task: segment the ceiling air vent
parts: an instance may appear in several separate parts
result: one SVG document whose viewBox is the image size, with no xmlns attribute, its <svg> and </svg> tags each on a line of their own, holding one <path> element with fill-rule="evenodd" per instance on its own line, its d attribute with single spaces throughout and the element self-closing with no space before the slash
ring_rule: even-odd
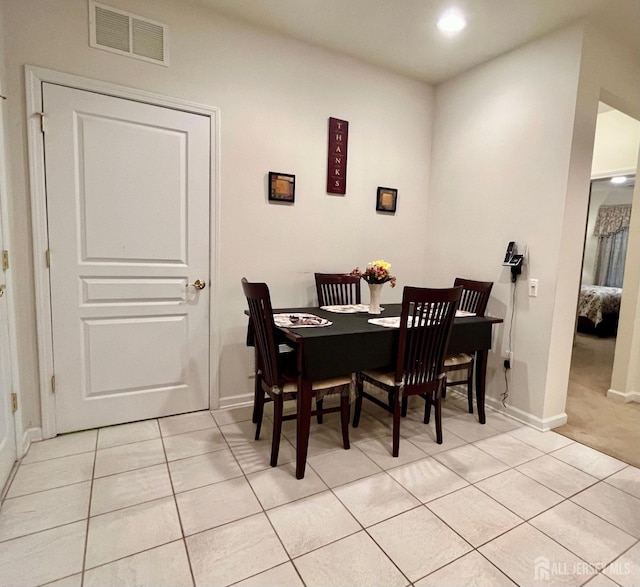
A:
<svg viewBox="0 0 640 587">
<path fill-rule="evenodd" d="M 96 2 L 90 1 L 90 45 L 93 47 L 132 57 L 150 62 L 168 66 L 168 57 L 166 49 L 167 26 Z"/>
</svg>

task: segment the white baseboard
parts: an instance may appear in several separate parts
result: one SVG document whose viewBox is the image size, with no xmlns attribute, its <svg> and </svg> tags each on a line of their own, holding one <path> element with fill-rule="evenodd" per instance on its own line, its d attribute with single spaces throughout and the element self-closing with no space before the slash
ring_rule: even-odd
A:
<svg viewBox="0 0 640 587">
<path fill-rule="evenodd" d="M 223 409 L 235 407 L 240 407 L 248 405 L 253 404 L 254 398 L 253 393 L 246 393 L 232 396 L 224 397 L 219 398 L 219 409 Z"/>
<path fill-rule="evenodd" d="M 34 442 L 39 441 L 43 439 L 42 428 L 38 427 L 30 428 L 25 430 L 22 436 L 22 441 L 21 446 L 22 452 L 19 458 L 25 455 L 27 452 L 31 443 Z"/>
<path fill-rule="evenodd" d="M 621 392 L 610 388 L 607 392 L 607 398 L 619 403 L 640 402 L 640 392 L 636 391 L 626 392 Z"/>
<path fill-rule="evenodd" d="M 548 431 L 556 427 L 566 424 L 568 418 L 566 413 L 562 413 L 548 418 L 542 419 L 529 413 L 512 406 L 504 407 L 500 400 L 487 396 L 485 399 L 485 406 L 502 413 L 518 421 L 528 425 L 542 432 Z"/>
<path fill-rule="evenodd" d="M 567 423 L 567 416 L 565 412 L 548 418 L 542 419 L 529 413 L 512 406 L 504 407 L 500 400 L 487 396 L 485 398 L 485 407 L 492 410 L 499 412 L 517 421 L 528 425 L 542 432 L 550 430 Z M 219 409 L 224 409 L 252 405 L 254 397 L 252 393 L 246 393 L 220 398 L 220 405 Z M 466 390 L 463 392 L 453 387 L 448 390 L 448 393 L 452 392 L 466 399 Z"/>
</svg>

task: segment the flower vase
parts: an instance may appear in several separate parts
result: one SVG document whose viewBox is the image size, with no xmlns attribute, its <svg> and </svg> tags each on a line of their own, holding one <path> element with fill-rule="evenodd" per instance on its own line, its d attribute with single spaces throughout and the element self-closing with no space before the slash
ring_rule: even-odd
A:
<svg viewBox="0 0 640 587">
<path fill-rule="evenodd" d="M 369 284 L 370 296 L 369 314 L 381 314 L 380 301 L 380 297 L 383 284 Z"/>
</svg>

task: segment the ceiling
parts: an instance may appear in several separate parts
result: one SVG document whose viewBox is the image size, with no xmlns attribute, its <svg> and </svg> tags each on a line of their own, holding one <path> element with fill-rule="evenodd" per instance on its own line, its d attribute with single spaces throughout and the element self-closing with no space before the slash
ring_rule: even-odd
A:
<svg viewBox="0 0 640 587">
<path fill-rule="evenodd" d="M 593 18 L 640 57 L 640 0 L 197 0 L 222 13 L 287 36 L 308 42 L 432 84 L 436 84 L 507 51 L 585 17 Z M 445 37 L 436 29 L 436 20 L 443 11 L 454 6 L 466 14 L 468 25 L 457 37 Z"/>
</svg>

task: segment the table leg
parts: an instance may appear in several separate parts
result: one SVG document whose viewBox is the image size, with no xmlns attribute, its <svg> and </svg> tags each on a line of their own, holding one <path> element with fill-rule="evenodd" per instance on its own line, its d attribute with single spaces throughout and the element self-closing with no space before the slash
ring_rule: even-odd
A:
<svg viewBox="0 0 640 587">
<path fill-rule="evenodd" d="M 296 478 L 300 479 L 304 478 L 309 439 L 310 427 L 312 396 L 312 390 L 310 381 L 303 380 L 297 395 L 297 427 L 296 450 Z"/>
<path fill-rule="evenodd" d="M 476 390 L 476 397 L 479 420 L 480 424 L 485 424 L 486 420 L 485 415 L 485 387 L 487 366 L 488 354 L 488 350 L 478 350 L 476 353 L 476 357 L 475 376 L 476 380 L 475 384 Z"/>
</svg>

